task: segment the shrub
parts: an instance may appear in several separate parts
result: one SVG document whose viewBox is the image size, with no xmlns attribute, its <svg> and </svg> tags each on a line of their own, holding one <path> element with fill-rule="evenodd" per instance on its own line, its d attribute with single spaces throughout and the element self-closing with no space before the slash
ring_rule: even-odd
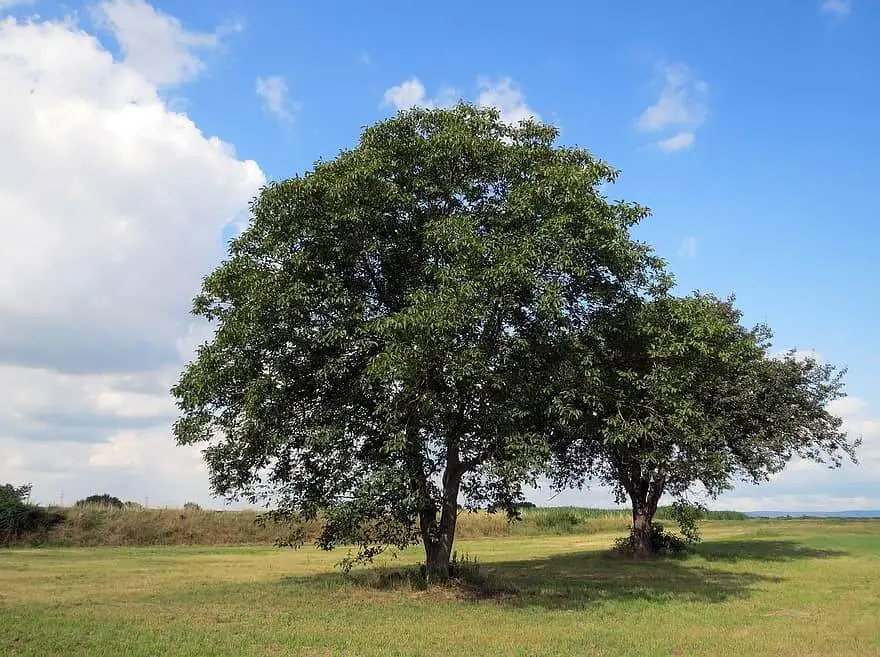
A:
<svg viewBox="0 0 880 657">
<path fill-rule="evenodd" d="M 194 502 L 186 502 L 183 507 L 184 510 L 191 511 L 200 511 L 201 509 L 200 505 Z"/>
<path fill-rule="evenodd" d="M 0 487 L 0 541 L 8 545 L 14 541 L 24 538 L 39 538 L 55 525 L 63 521 L 63 516 L 27 502 L 29 498 L 31 489 L 30 485 L 16 487 L 9 484 L 5 484 Z"/>
<path fill-rule="evenodd" d="M 5 508 L 26 505 L 29 498 L 31 487 L 30 485 L 25 485 L 20 487 L 16 487 L 8 483 L 0 486 L 0 508 Z"/>
<path fill-rule="evenodd" d="M 105 493 L 99 495 L 97 494 L 91 495 L 74 503 L 76 507 L 91 506 L 90 505 L 117 508 L 124 508 L 125 504 L 117 497 Z"/>
<path fill-rule="evenodd" d="M 677 556 L 687 553 L 690 549 L 690 542 L 676 535 L 666 531 L 662 524 L 652 523 L 651 528 L 651 554 L 661 556 Z M 630 557 L 636 554 L 632 534 L 614 541 L 613 553 L 622 556 Z"/>
</svg>

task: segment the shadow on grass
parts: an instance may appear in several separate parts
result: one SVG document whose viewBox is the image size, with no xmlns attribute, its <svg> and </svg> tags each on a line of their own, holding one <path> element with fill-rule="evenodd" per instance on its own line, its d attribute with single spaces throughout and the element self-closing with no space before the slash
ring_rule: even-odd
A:
<svg viewBox="0 0 880 657">
<path fill-rule="evenodd" d="M 537 606 L 556 610 L 579 609 L 592 604 L 610 601 L 636 601 L 659 602 L 686 601 L 713 603 L 745 598 L 765 585 L 782 583 L 783 578 L 765 573 L 727 570 L 717 565 L 703 565 L 694 558 L 662 558 L 635 560 L 611 557 L 608 552 L 591 551 L 556 555 L 544 558 L 483 563 L 468 576 L 452 585 L 428 588 L 424 595 L 475 602 L 488 601 L 513 607 Z M 846 555 L 841 551 L 816 550 L 792 541 L 715 541 L 698 546 L 697 555 L 709 562 L 753 562 L 757 565 L 806 559 L 823 559 Z M 377 590 L 417 590 L 425 588 L 416 568 L 368 568 L 345 575 L 338 573 L 284 579 L 287 584 L 334 588 L 349 586 Z"/>
<path fill-rule="evenodd" d="M 734 563 L 741 561 L 770 562 L 785 562 L 806 559 L 824 559 L 848 555 L 847 551 L 835 550 L 824 550 L 812 548 L 790 540 L 728 540 L 726 541 L 714 541 L 698 545 L 696 552 L 708 561 L 721 561 Z"/>
</svg>

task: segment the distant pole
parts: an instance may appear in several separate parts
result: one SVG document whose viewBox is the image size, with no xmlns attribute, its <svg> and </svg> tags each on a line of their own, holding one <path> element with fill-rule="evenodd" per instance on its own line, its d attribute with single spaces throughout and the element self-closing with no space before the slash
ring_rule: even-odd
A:
<svg viewBox="0 0 880 657">
<path fill-rule="evenodd" d="M 147 508 L 148 508 L 149 502 L 149 498 L 147 497 L 149 496 L 145 497 L 144 507 Z"/>
<path fill-rule="evenodd" d="M 64 505 L 64 492 L 62 489 L 60 496 L 60 502 L 59 506 L 63 507 Z"/>
</svg>

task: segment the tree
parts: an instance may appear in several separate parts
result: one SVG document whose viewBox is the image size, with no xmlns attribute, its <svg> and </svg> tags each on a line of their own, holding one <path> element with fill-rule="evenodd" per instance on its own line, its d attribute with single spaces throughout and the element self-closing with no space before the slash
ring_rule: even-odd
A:
<svg viewBox="0 0 880 657">
<path fill-rule="evenodd" d="M 18 507 L 27 505 L 32 488 L 30 484 L 17 486 L 7 483 L 0 486 L 0 508 L 7 508 Z"/>
<path fill-rule="evenodd" d="M 0 485 L 0 540 L 9 544 L 15 540 L 29 535 L 32 539 L 37 532 L 46 532 L 64 519 L 61 515 L 47 510 L 29 502 L 31 488 L 31 484 L 17 486 L 7 483 Z"/>
<path fill-rule="evenodd" d="M 125 504 L 117 497 L 105 493 L 103 494 L 94 494 L 80 500 L 75 503 L 75 507 L 92 506 L 102 506 L 110 508 L 124 508 Z"/>
<path fill-rule="evenodd" d="M 600 374 L 593 380 L 570 376 L 563 409 L 572 422 L 558 434 L 554 447 L 556 485 L 581 485 L 591 479 L 612 486 L 619 503 L 628 498 L 632 506 L 631 550 L 639 556 L 652 552 L 652 520 L 662 495 L 667 494 L 683 505 L 696 485 L 711 498 L 730 488 L 737 477 L 758 484 L 779 471 L 795 456 L 839 466 L 844 457 L 854 458 L 855 443 L 841 429 L 841 421 L 827 410 L 829 402 L 842 396 L 842 372 L 811 358 L 798 359 L 793 352 L 779 358 L 769 355 L 771 331 L 763 324 L 749 330 L 740 324 L 741 314 L 729 300 L 698 293 L 688 297 L 633 298 L 602 317 L 582 339 L 584 354 Z"/>
<path fill-rule="evenodd" d="M 660 264 L 645 245 L 632 241 L 628 230 L 648 213 L 637 204 L 607 201 L 600 188 L 615 179 L 616 171 L 584 150 L 556 145 L 557 129 L 531 121 L 509 126 L 494 111 L 463 104 L 447 110 L 414 109 L 365 129 L 357 146 L 303 176 L 267 185 L 253 204 L 250 226 L 230 244 L 229 258 L 207 277 L 193 311 L 215 325 L 214 339 L 202 346 L 173 389 L 181 415 L 173 428 L 179 445 L 204 443 L 213 492 L 226 497 L 266 503 L 280 516 L 323 520 L 318 544 L 326 549 L 353 541 L 360 545 L 360 557 L 369 557 L 386 546 L 424 545 L 428 573 L 435 578 L 447 577 L 460 500 L 468 509 L 495 506 L 515 515 L 523 484 L 534 479 L 549 455 L 544 419 L 552 390 L 545 375 L 561 357 L 561 336 L 598 310 L 657 281 Z"/>
</svg>

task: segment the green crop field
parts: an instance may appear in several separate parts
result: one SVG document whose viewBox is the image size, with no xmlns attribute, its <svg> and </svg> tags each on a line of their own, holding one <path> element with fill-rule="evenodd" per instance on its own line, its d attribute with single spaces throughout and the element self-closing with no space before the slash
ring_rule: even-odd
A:
<svg viewBox="0 0 880 657">
<path fill-rule="evenodd" d="M 813 656 L 880 655 L 880 521 L 804 520 L 706 521 L 704 543 L 688 558 L 634 562 L 610 557 L 606 551 L 617 534 L 608 533 L 498 537 L 460 541 L 459 550 L 477 558 L 489 582 L 484 588 L 450 587 L 421 590 L 413 578 L 394 575 L 420 556 L 416 549 L 379 568 L 360 569 L 346 579 L 333 566 L 345 553 L 253 547 L 56 548 L 0 550 L 0 655 L 7 656 L 98 656 L 461 655 L 734 655 Z"/>
</svg>

